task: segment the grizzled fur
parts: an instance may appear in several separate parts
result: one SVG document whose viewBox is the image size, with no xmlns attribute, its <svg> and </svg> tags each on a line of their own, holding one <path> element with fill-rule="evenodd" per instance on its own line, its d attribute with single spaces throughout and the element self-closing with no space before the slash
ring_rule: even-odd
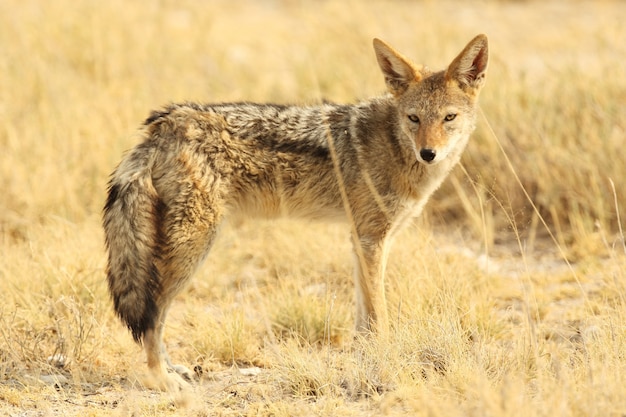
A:
<svg viewBox="0 0 626 417">
<path fill-rule="evenodd" d="M 374 39 L 374 49 L 390 93 L 353 105 L 323 104 L 309 107 L 243 103 L 223 104 L 178 103 L 152 113 L 143 126 L 143 142 L 130 151 L 112 174 L 103 218 L 108 254 L 107 278 L 115 309 L 136 340 L 144 343 L 153 386 L 163 389 L 179 388 L 183 381 L 175 374 L 168 374 L 168 367 L 189 378 L 189 370 L 171 364 L 162 345 L 162 331 L 169 306 L 207 254 L 225 217 L 271 217 L 287 215 L 310 219 L 347 219 L 351 226 L 355 257 L 356 329 L 362 332 L 385 329 L 386 317 L 383 282 L 386 248 L 390 237 L 407 221 L 420 213 L 427 200 L 459 160 L 474 127 L 478 93 L 482 87 L 488 59 L 487 38 L 481 34 L 473 39 L 445 71 L 434 73 L 413 64 L 382 41 Z"/>
</svg>

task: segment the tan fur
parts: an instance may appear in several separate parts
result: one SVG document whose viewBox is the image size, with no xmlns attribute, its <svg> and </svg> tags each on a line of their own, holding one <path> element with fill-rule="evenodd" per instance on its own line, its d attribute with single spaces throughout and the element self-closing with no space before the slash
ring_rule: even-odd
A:
<svg viewBox="0 0 626 417">
<path fill-rule="evenodd" d="M 187 368 L 171 365 L 162 343 L 163 326 L 169 306 L 207 254 L 225 217 L 271 217 L 287 215 L 311 219 L 345 218 L 350 222 L 355 256 L 356 328 L 361 332 L 384 329 L 387 322 L 383 280 L 385 260 L 390 237 L 410 219 L 418 215 L 428 199 L 459 160 L 474 127 L 478 93 L 483 85 L 488 57 L 487 37 L 480 35 L 473 39 L 445 71 L 433 73 L 413 64 L 382 41 L 374 39 L 374 50 L 390 94 L 352 105 L 287 106 L 243 103 L 225 104 L 177 103 L 154 113 L 144 122 L 144 141 L 132 150 L 112 174 L 103 220 L 108 251 L 107 279 L 117 313 L 145 348 L 153 387 L 173 390 L 183 382 L 176 374 L 168 374 L 168 368 L 190 378 Z"/>
</svg>

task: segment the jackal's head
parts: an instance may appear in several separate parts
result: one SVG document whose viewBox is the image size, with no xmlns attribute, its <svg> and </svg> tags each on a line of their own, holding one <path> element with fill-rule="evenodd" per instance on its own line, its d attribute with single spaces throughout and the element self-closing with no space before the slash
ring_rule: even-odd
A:
<svg viewBox="0 0 626 417">
<path fill-rule="evenodd" d="M 379 39 L 374 39 L 374 47 L 379 65 L 384 75 L 388 90 L 394 96 L 397 107 L 399 124 L 403 135 L 402 139 L 408 141 L 408 145 L 412 147 L 418 160 L 427 164 L 436 164 L 451 155 L 459 156 L 475 126 L 477 99 L 484 82 L 488 61 L 488 38 L 482 34 L 475 37 L 452 62 L 445 71 L 433 73 L 427 69 L 413 64 L 399 53 Z"/>
</svg>

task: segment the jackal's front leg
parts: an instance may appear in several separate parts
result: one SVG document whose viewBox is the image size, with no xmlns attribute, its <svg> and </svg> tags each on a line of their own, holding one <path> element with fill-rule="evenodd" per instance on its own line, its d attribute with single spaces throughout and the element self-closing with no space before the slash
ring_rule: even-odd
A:
<svg viewBox="0 0 626 417">
<path fill-rule="evenodd" d="M 354 244 L 356 303 L 356 330 L 360 333 L 366 333 L 371 331 L 386 332 L 388 321 L 384 287 L 384 272 L 386 259 L 385 238 L 360 237 Z"/>
</svg>

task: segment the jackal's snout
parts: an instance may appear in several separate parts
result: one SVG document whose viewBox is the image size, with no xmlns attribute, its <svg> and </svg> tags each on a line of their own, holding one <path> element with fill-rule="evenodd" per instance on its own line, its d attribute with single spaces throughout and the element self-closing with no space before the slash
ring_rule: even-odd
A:
<svg viewBox="0 0 626 417">
<path fill-rule="evenodd" d="M 436 150 L 429 148 L 422 148 L 419 153 L 420 156 L 423 161 L 427 163 L 431 163 L 435 160 L 436 156 L 437 155 Z"/>
</svg>

